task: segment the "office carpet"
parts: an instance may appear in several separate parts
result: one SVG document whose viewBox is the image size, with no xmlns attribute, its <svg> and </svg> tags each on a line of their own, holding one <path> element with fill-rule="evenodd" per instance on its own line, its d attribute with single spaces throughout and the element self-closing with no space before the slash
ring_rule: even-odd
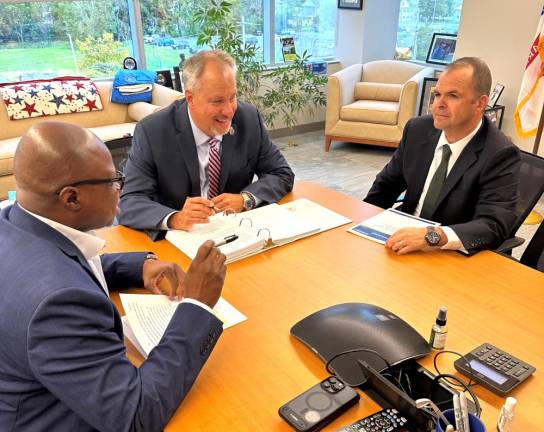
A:
<svg viewBox="0 0 544 432">
<path fill-rule="evenodd" d="M 330 152 L 324 153 L 324 131 L 321 130 L 287 137 L 274 139 L 294 171 L 297 180 L 309 180 L 338 191 L 361 199 L 366 195 L 372 184 L 376 175 L 390 159 L 395 149 L 390 149 L 356 144 L 333 142 Z M 513 255 L 519 259 L 528 241 L 537 229 L 538 225 L 523 225 L 518 231 L 517 235 L 526 239 L 525 244 L 515 249 Z M 541 199 L 535 209 L 544 216 L 544 199 Z M 294 141 L 295 145 L 290 145 L 290 141 Z"/>
</svg>

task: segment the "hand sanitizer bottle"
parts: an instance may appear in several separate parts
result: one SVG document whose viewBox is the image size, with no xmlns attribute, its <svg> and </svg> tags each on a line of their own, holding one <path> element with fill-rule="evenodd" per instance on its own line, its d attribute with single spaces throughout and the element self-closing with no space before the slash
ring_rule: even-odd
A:
<svg viewBox="0 0 544 432">
<path fill-rule="evenodd" d="M 447 329 L 446 325 L 447 319 L 447 307 L 441 307 L 435 322 L 432 327 L 429 343 L 432 349 L 439 350 L 443 350 L 445 347 L 447 335 Z"/>
</svg>

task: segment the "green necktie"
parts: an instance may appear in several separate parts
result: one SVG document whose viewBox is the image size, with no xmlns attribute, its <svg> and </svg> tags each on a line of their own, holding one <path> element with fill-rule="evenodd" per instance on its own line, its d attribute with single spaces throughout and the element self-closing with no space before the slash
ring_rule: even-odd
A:
<svg viewBox="0 0 544 432">
<path fill-rule="evenodd" d="M 442 158 L 439 166 L 434 174 L 425 197 L 420 215 L 421 218 L 430 219 L 431 216 L 439 196 L 445 180 L 447 176 L 448 163 L 451 155 L 450 145 L 446 144 L 442 148 Z"/>
</svg>

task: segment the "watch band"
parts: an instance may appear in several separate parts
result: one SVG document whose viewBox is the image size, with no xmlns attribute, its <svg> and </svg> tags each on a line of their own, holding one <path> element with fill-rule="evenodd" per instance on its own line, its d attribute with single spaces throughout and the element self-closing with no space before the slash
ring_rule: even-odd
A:
<svg viewBox="0 0 544 432">
<path fill-rule="evenodd" d="M 240 193 L 243 199 L 243 204 L 244 210 L 250 210 L 256 207 L 256 200 L 254 196 L 249 192 L 245 191 L 243 191 Z"/>
<path fill-rule="evenodd" d="M 146 258 L 144 259 L 149 260 L 156 260 L 158 259 L 157 255 L 156 255 L 153 253 L 147 253 Z"/>
</svg>

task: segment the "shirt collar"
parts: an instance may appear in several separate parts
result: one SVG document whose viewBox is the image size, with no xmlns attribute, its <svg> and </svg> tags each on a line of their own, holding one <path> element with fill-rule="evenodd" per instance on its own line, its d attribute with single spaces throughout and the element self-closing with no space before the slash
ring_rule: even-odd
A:
<svg viewBox="0 0 544 432">
<path fill-rule="evenodd" d="M 23 207 L 18 203 L 19 207 L 26 212 L 49 226 L 59 232 L 75 244 L 87 261 L 95 257 L 105 247 L 105 241 L 96 235 L 94 231 L 90 231 L 86 232 L 75 229 L 31 212 Z"/>
<path fill-rule="evenodd" d="M 451 147 L 452 151 L 456 149 L 460 153 L 464 148 L 476 134 L 482 125 L 484 119 L 481 119 L 476 128 L 463 138 L 453 143 L 449 143 L 446 138 L 444 130 L 442 131 L 438 142 L 436 148 L 436 150 L 440 149 L 443 145 L 447 144 Z"/>
<path fill-rule="evenodd" d="M 188 108 L 188 113 L 189 119 L 191 126 L 195 143 L 198 146 L 205 144 L 209 139 L 210 137 L 205 133 L 201 130 L 198 127 L 194 122 L 191 115 L 190 110 L 190 108 Z M 223 136 L 224 135 L 216 135 L 215 138 L 216 139 L 220 142 L 222 142 Z"/>
</svg>

